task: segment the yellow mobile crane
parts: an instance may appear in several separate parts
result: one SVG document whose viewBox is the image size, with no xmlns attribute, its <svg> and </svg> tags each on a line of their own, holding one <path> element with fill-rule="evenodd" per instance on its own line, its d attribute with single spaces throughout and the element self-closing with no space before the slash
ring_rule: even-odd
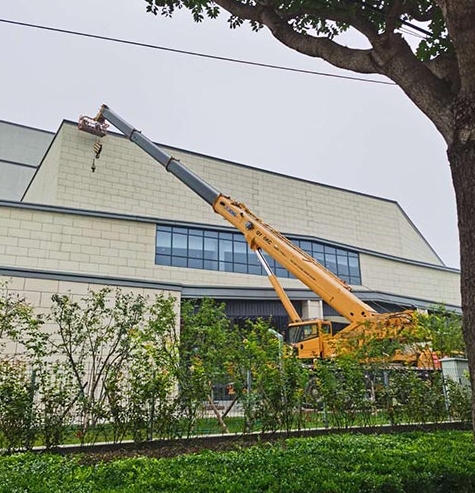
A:
<svg viewBox="0 0 475 493">
<path fill-rule="evenodd" d="M 271 283 L 288 314 L 290 320 L 286 340 L 296 348 L 299 358 L 331 358 L 339 351 L 340 343 L 348 338 L 362 340 L 366 337 L 377 338 L 400 337 L 403 331 L 411 328 L 413 317 L 413 311 L 406 311 L 395 313 L 378 313 L 352 293 L 349 286 L 312 257 L 255 215 L 243 204 L 224 195 L 199 177 L 128 123 L 106 105 L 102 105 L 99 112 L 94 118 L 81 116 L 78 123 L 79 129 L 100 137 L 104 137 L 109 122 L 128 138 L 161 164 L 171 173 L 209 204 L 215 212 L 225 219 L 243 234 L 251 250 L 255 252 Z M 349 324 L 336 334 L 332 333 L 331 322 L 319 319 L 302 320 L 263 255 L 262 250 L 274 259 L 341 315 L 348 320 Z M 400 356 L 405 363 L 415 363 L 414 356 Z"/>
</svg>

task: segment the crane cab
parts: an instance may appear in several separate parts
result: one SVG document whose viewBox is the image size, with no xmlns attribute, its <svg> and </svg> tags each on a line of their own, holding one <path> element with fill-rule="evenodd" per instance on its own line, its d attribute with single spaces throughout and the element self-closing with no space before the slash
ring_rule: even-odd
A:
<svg viewBox="0 0 475 493">
<path fill-rule="evenodd" d="M 298 356 L 300 359 L 325 357 L 325 340 L 332 337 L 332 325 L 330 321 L 316 319 L 303 321 L 293 322 L 288 325 L 286 337 L 288 343 L 292 345 L 297 350 Z"/>
</svg>

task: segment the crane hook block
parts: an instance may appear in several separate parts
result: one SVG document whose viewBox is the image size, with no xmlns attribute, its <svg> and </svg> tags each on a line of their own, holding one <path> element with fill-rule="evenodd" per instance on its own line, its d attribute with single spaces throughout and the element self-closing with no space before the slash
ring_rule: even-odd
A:
<svg viewBox="0 0 475 493">
<path fill-rule="evenodd" d="M 87 116 L 80 116 L 78 123 L 78 129 L 99 137 L 104 137 L 107 133 L 107 129 L 109 125 L 104 121 L 101 122 L 97 120 Z"/>
</svg>

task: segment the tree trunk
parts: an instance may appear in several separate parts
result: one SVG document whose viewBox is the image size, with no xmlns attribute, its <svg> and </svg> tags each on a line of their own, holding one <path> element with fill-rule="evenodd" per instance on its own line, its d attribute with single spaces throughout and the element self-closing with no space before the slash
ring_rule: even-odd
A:
<svg viewBox="0 0 475 493">
<path fill-rule="evenodd" d="M 472 413 L 473 425 L 475 431 L 475 134 L 475 97 L 461 99 L 454 106 L 454 116 L 455 138 L 448 150 L 448 155 L 456 197 L 460 245 L 461 273 L 461 288 L 463 319 L 463 332 L 467 351 L 471 385 L 472 385 Z"/>
</svg>

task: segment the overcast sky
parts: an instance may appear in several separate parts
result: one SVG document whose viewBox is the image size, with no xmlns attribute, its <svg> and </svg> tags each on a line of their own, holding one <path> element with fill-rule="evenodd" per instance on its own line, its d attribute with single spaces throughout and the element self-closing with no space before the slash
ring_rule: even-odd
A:
<svg viewBox="0 0 475 493">
<path fill-rule="evenodd" d="M 448 266 L 459 267 L 459 257 L 455 202 L 444 143 L 432 124 L 406 97 L 398 87 L 283 71 L 202 58 L 18 26 L 0 22 L 0 41 L 2 48 L 2 78 L 0 96 L 0 119 L 55 132 L 63 119 L 76 121 L 81 114 L 94 115 L 104 102 L 157 142 L 260 168 L 397 201 L 418 229 Z M 4 2 L 0 5 L 0 19 L 36 24 L 219 56 L 349 76 L 360 75 L 337 70 L 322 61 L 303 56 L 282 46 L 265 31 L 256 34 L 245 28 L 229 30 L 224 14 L 220 20 L 194 24 L 186 11 L 169 19 L 145 13 L 145 0 L 84 0 L 73 2 L 62 0 L 19 0 Z M 371 220 L 368 216 L 367 227 L 371 229 Z"/>
</svg>

